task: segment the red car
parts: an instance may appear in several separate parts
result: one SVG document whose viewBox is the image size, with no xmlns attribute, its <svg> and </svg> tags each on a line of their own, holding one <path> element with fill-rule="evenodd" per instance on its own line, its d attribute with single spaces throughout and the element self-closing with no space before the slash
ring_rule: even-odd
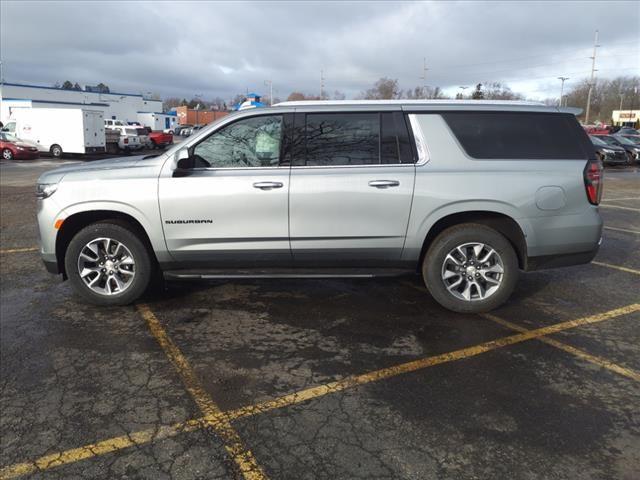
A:
<svg viewBox="0 0 640 480">
<path fill-rule="evenodd" d="M 0 152 L 4 160 L 21 159 L 29 160 L 39 158 L 39 153 L 38 148 L 31 144 L 27 143 L 8 133 L 0 132 Z"/>
<path fill-rule="evenodd" d="M 173 144 L 173 135 L 169 133 L 166 133 L 162 131 L 151 131 L 148 135 L 150 141 L 154 148 L 163 148 L 169 145 Z"/>
</svg>

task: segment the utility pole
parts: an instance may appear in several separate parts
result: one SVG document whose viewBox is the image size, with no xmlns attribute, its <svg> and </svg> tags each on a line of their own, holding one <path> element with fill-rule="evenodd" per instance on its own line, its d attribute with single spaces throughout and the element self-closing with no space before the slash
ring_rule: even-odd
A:
<svg viewBox="0 0 640 480">
<path fill-rule="evenodd" d="M 324 84 L 325 79 L 323 71 L 323 69 L 321 69 L 320 72 L 320 99 L 323 100 L 324 100 L 325 96 L 324 90 L 325 86 L 325 82 Z"/>
<path fill-rule="evenodd" d="M 423 60 L 423 75 L 419 78 L 424 81 L 423 82 L 423 94 L 426 100 L 428 97 L 427 89 L 427 85 L 426 81 L 427 77 L 426 73 L 428 69 L 426 65 L 426 57 L 424 57 Z"/>
<path fill-rule="evenodd" d="M 599 33 L 596 29 L 593 51 L 593 56 L 588 58 L 592 58 L 592 64 L 590 80 L 586 109 L 585 116 L 585 124 L 588 124 L 589 120 L 591 99 L 595 80 L 595 72 L 597 71 L 595 67 L 597 48 L 601 46 L 598 43 L 598 37 Z"/>
<path fill-rule="evenodd" d="M 625 96 L 624 93 L 619 93 L 620 101 L 620 103 L 619 110 L 622 111 L 624 96 Z"/>
<path fill-rule="evenodd" d="M 264 83 L 265 86 L 269 86 L 269 92 L 270 90 L 269 97 L 269 106 L 272 106 L 273 104 L 273 83 L 271 79 L 269 80 L 265 80 Z"/>
<path fill-rule="evenodd" d="M 565 81 L 569 79 L 569 77 L 564 77 L 560 76 L 562 77 L 557 77 L 560 81 L 561 79 L 561 87 L 559 103 L 559 107 L 562 107 L 563 91 Z"/>
</svg>

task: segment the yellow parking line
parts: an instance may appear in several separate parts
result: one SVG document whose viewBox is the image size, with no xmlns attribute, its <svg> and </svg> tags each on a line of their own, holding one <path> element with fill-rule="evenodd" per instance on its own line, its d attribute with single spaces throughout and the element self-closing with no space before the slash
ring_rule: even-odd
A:
<svg viewBox="0 0 640 480">
<path fill-rule="evenodd" d="M 0 254 L 20 253 L 24 252 L 28 252 L 37 251 L 39 247 L 27 247 L 29 248 L 24 248 L 6 249 L 2 249 L 0 250 Z"/>
<path fill-rule="evenodd" d="M 614 265 L 602 262 L 594 261 L 591 262 L 591 263 L 598 266 L 614 269 L 628 273 L 637 274 L 635 275 L 640 275 L 640 271 L 626 267 L 622 266 Z"/>
<path fill-rule="evenodd" d="M 574 355 L 584 360 L 610 370 L 614 372 L 640 382 L 640 373 L 628 368 L 623 367 L 604 358 L 590 354 L 582 350 L 549 337 L 542 336 L 535 339 Z M 529 330 L 492 314 L 481 314 L 482 317 L 492 321 L 513 330 L 523 333 Z"/>
<path fill-rule="evenodd" d="M 624 207 L 622 206 L 605 204 L 601 203 L 599 207 L 627 210 L 631 211 L 640 212 L 640 209 L 628 207 Z"/>
<path fill-rule="evenodd" d="M 252 415 L 298 403 L 356 386 L 441 364 L 464 359 L 497 349 L 565 330 L 606 320 L 638 311 L 640 311 L 640 304 L 632 304 L 614 310 L 520 333 L 451 352 L 429 357 L 395 366 L 359 375 L 347 377 L 341 380 L 314 387 L 255 405 L 245 407 L 229 413 L 235 418 Z"/>
<path fill-rule="evenodd" d="M 438 355 L 359 375 L 350 376 L 343 379 L 303 390 L 271 400 L 221 413 L 217 408 L 209 415 L 165 428 L 165 438 L 208 426 L 216 431 L 222 425 L 228 425 L 232 420 L 253 416 L 273 410 L 301 403 L 350 388 L 437 365 L 472 357 L 483 353 L 562 331 L 585 325 L 604 321 L 635 312 L 640 311 L 640 304 L 632 304 L 614 310 L 504 337 L 474 346 Z M 1 470 L 0 479 L 9 479 L 21 475 L 84 459 L 155 440 L 152 434 L 156 430 L 148 430 L 131 434 L 126 437 L 136 439 L 134 443 L 129 444 L 120 437 L 104 441 L 84 447 L 42 457 L 33 461 L 8 466 Z M 182 359 L 179 363 L 188 365 L 187 361 L 167 336 L 165 331 L 163 343 L 167 341 L 175 348 Z M 152 324 L 159 323 L 148 307 L 141 306 L 150 313 Z M 121 448 L 110 449 L 105 446 L 120 442 Z M 54 464 L 48 464 L 55 459 L 65 459 Z M 194 388 L 199 392 L 205 392 L 200 388 Z"/>
<path fill-rule="evenodd" d="M 225 449 L 236 464 L 244 478 L 248 480 L 266 479 L 266 476 L 250 450 L 244 447 L 239 435 L 228 421 L 224 419 L 222 412 L 200 383 L 195 372 L 180 350 L 173 342 L 155 315 L 148 306 L 143 304 L 138 306 L 138 310 L 147 323 L 152 333 L 181 377 L 187 389 L 197 404 L 204 416 L 206 427 L 210 427 L 223 441 Z M 206 420 L 214 418 L 223 420 L 212 422 Z"/>
<path fill-rule="evenodd" d="M 636 234 L 640 234 L 640 231 L 627 229 L 620 228 L 607 226 L 604 226 L 604 229 L 609 230 L 622 232 Z"/>
<path fill-rule="evenodd" d="M 602 201 L 606 202 L 613 201 L 634 200 L 640 200 L 640 197 L 625 197 L 621 198 L 606 198 Z"/>
<path fill-rule="evenodd" d="M 166 439 L 185 432 L 194 431 L 202 428 L 202 422 L 198 420 L 187 421 L 168 426 L 145 430 L 109 439 L 66 451 L 43 456 L 33 461 L 16 464 L 0 469 L 0 479 L 10 479 L 48 469 L 80 461 L 85 459 L 110 453 L 134 446 L 142 445 L 153 441 Z"/>
</svg>

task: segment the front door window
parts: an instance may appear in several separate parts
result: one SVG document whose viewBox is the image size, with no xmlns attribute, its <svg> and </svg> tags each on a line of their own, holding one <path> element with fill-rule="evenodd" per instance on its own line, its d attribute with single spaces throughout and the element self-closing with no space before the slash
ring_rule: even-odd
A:
<svg viewBox="0 0 640 480">
<path fill-rule="evenodd" d="M 193 154 L 196 166 L 211 168 L 244 168 L 251 167 L 255 168 L 274 167 L 278 166 L 280 161 L 280 148 L 283 128 L 282 127 L 282 115 L 265 115 L 241 120 L 228 125 L 217 131 L 194 147 Z"/>
</svg>

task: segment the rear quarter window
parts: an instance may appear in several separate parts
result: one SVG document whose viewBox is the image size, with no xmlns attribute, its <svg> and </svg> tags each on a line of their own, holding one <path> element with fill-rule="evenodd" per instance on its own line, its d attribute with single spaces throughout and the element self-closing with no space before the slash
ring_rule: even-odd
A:
<svg viewBox="0 0 640 480">
<path fill-rule="evenodd" d="M 574 116 L 570 114 L 514 112 L 446 112 L 441 115 L 463 148 L 470 157 L 477 159 L 565 159 L 585 160 L 592 157 L 593 148 L 586 135 L 582 130 Z"/>
</svg>

